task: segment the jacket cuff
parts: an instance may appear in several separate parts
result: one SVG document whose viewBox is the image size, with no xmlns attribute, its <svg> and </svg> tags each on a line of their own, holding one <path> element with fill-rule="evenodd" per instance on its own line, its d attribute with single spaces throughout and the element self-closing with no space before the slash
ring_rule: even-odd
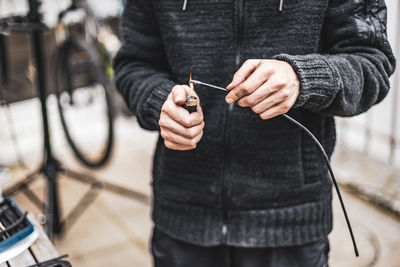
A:
<svg viewBox="0 0 400 267">
<path fill-rule="evenodd" d="M 322 103 L 332 102 L 340 85 L 340 79 L 337 72 L 324 58 L 324 56 L 318 54 L 302 55 L 295 55 L 281 54 L 274 57 L 274 59 L 286 61 L 292 66 L 298 76 L 300 84 L 300 93 L 293 107 L 293 108 L 304 107 L 310 109 L 320 109 Z"/>
<path fill-rule="evenodd" d="M 145 129 L 150 130 L 159 130 L 159 126 L 158 123 L 160 115 L 161 109 L 168 96 L 172 90 L 172 89 L 176 84 L 172 81 L 166 81 L 154 89 L 152 91 L 148 96 L 145 101 L 142 105 L 140 112 L 137 112 L 137 119 L 140 126 Z"/>
</svg>

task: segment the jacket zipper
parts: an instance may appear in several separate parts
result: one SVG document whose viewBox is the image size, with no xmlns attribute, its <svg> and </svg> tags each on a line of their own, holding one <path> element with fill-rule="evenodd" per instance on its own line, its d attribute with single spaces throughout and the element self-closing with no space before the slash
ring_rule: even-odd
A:
<svg viewBox="0 0 400 267">
<path fill-rule="evenodd" d="M 227 227 L 226 225 L 228 217 L 228 205 L 229 201 L 228 190 L 228 176 L 227 169 L 231 163 L 230 152 L 231 152 L 230 145 L 230 139 L 231 114 L 234 108 L 234 103 L 229 104 L 227 113 L 226 118 L 224 130 L 224 168 L 222 181 L 221 192 L 221 202 L 222 218 L 223 222 L 221 231 L 225 242 L 226 242 L 227 232 Z M 235 64 L 236 70 L 239 68 L 241 59 L 241 51 L 243 35 L 243 0 L 235 0 L 235 20 L 236 42 L 236 47 Z"/>
</svg>

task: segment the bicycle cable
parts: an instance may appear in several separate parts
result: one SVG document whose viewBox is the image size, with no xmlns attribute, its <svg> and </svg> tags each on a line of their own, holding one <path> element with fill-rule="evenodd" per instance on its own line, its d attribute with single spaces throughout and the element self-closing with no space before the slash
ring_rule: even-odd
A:
<svg viewBox="0 0 400 267">
<path fill-rule="evenodd" d="M 329 158 L 327 155 L 325 150 L 322 145 L 312 132 L 307 128 L 299 122 L 286 114 L 282 114 L 281 116 L 288 120 L 303 130 L 310 137 L 311 137 L 314 142 L 318 147 L 320 151 L 323 155 L 323 157 L 328 168 L 332 182 L 334 186 L 341 206 L 345 219 L 351 238 L 353 244 L 354 250 L 356 257 L 359 257 L 359 253 L 350 222 L 339 187 L 331 166 Z"/>
<path fill-rule="evenodd" d="M 327 166 L 329 173 L 340 203 L 345 219 L 351 238 L 354 250 L 356 257 L 359 257 L 359 253 L 355 238 L 353 232 L 349 217 L 348 216 L 342 196 L 341 192 L 331 166 L 329 158 L 323 146 L 315 136 L 309 129 L 299 122 L 286 114 L 282 114 L 281 116 L 304 131 L 314 142 L 317 146 L 322 154 L 325 162 Z M 190 80 L 189 83 L 197 84 L 206 86 L 212 88 L 228 92 L 229 91 L 225 88 L 211 84 L 202 82 L 197 80 Z"/>
</svg>

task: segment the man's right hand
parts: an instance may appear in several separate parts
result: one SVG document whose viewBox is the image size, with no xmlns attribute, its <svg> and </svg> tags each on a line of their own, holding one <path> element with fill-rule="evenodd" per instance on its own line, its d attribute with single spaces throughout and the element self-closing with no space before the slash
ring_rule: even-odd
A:
<svg viewBox="0 0 400 267">
<path fill-rule="evenodd" d="M 175 85 L 162 107 L 159 122 L 161 135 L 167 148 L 177 150 L 191 150 L 196 148 L 197 144 L 202 139 L 204 125 L 205 125 L 202 111 L 199 104 L 197 108 L 197 112 L 190 113 L 181 106 L 186 102 L 186 97 L 192 95 L 198 97 L 196 93 L 186 85 Z"/>
</svg>

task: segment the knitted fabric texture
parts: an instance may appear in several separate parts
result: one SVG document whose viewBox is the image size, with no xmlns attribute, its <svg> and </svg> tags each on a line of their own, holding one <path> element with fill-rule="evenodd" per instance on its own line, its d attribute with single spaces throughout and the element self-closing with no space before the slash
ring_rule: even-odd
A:
<svg viewBox="0 0 400 267">
<path fill-rule="evenodd" d="M 229 84 L 234 73 L 246 59 L 274 59 L 288 61 L 300 79 L 300 94 L 289 114 L 313 132 L 331 156 L 335 142 L 335 128 L 333 116 L 352 116 L 364 112 L 383 99 L 389 89 L 389 77 L 394 71 L 395 61 L 386 36 L 386 12 L 384 1 L 334 0 L 288 0 L 283 2 L 283 10 L 279 11 L 277 0 L 192 0 L 187 2 L 186 10 L 182 12 L 182 1 L 170 0 L 128 0 L 122 22 L 123 44 L 114 62 L 117 86 L 142 127 L 149 130 L 158 131 L 159 115 L 163 104 L 175 84 L 187 84 L 190 71 L 195 79 L 223 86 Z M 264 121 L 250 109 L 226 104 L 224 92 L 207 88 L 199 85 L 197 89 L 205 120 L 204 134 L 196 149 L 188 151 L 176 151 L 165 148 L 161 136 L 158 141 L 153 164 L 153 182 L 154 198 L 153 219 L 157 227 L 177 239 L 206 246 L 225 244 L 246 247 L 274 247 L 305 244 L 325 237 L 332 230 L 331 183 L 320 152 L 309 137 L 285 119 L 278 117 Z"/>
</svg>

